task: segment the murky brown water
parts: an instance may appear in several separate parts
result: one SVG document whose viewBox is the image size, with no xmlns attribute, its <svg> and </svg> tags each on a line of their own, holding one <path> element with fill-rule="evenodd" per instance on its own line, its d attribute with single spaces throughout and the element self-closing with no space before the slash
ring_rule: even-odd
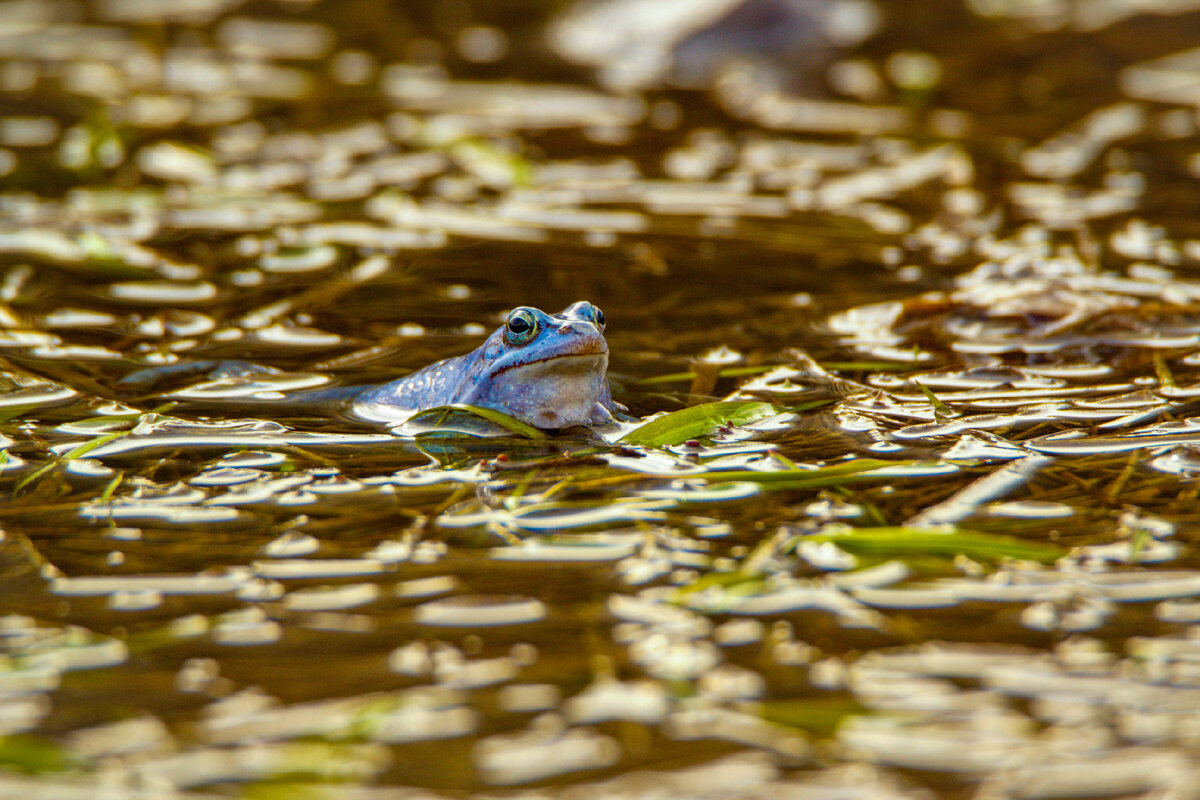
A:
<svg viewBox="0 0 1200 800">
<path fill-rule="evenodd" d="M 1200 334 L 1200 12 L 1184 1 L 844 3 L 851 32 L 839 47 L 827 32 L 781 62 L 713 61 L 711 47 L 745 52 L 746 32 L 663 44 L 668 2 L 598 17 L 565 3 L 9 0 L 0 5 L 0 520 L 0 797 L 449 797 L 1200 798 L 1200 567 L 1198 525 Z M 472 437 L 424 420 L 392 432 L 280 404 L 280 397 L 319 385 L 381 382 L 474 347 L 518 304 L 555 311 L 583 298 L 605 309 L 615 397 L 639 417 L 677 412 L 632 434 Z M 158 385 L 121 382 L 141 368 L 232 358 L 273 366 L 279 373 L 220 379 L 176 372 Z"/>
</svg>

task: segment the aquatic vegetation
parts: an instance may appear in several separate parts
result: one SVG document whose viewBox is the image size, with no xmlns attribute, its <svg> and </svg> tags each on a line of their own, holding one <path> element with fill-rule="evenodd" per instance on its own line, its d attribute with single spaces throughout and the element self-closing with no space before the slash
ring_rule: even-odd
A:
<svg viewBox="0 0 1200 800">
<path fill-rule="evenodd" d="M 420 412 L 406 421 L 404 430 L 414 432 L 420 428 L 426 428 L 430 434 L 438 432 L 448 432 L 467 433 L 486 432 L 487 428 L 479 424 L 479 420 L 493 424 L 493 430 L 507 431 L 518 436 L 534 440 L 543 440 L 549 438 L 546 433 L 497 410 L 464 404 L 453 406 L 438 407 Z"/>
<path fill-rule="evenodd" d="M 788 796 L 850 798 L 1192 796 L 1200 780 L 1196 757 L 1200 339 L 1196 9 L 1174 2 L 584 3 L 362 3 L 249 4 L 243 0 L 9 1 L 0 14 L 0 687 L 0 795 L 43 796 L 451 797 Z M 590 426 L 544 431 L 492 408 L 433 407 L 389 428 L 296 401 L 308 391 L 388 382 L 475 347 L 519 305 L 556 309 L 582 296 L 605 308 L 613 394 L 630 415 Z M 804 20 L 799 40 L 749 37 L 765 19 L 772 36 Z"/>
<path fill-rule="evenodd" d="M 644 423 L 622 435 L 617 441 L 624 444 L 656 447 L 682 444 L 688 440 L 708 434 L 718 427 L 745 424 L 780 414 L 784 410 L 767 403 L 731 401 L 697 405 L 671 413 Z"/>
<path fill-rule="evenodd" d="M 1011 559 L 1051 562 L 1065 554 L 1062 548 L 1035 541 L 1031 542 L 1011 537 L 985 534 L 968 531 L 918 528 L 843 528 L 839 530 L 826 529 L 803 538 L 795 544 L 828 543 L 854 554 L 903 559 L 907 557 L 924 555 L 961 556 L 978 561 L 996 561 Z"/>
</svg>

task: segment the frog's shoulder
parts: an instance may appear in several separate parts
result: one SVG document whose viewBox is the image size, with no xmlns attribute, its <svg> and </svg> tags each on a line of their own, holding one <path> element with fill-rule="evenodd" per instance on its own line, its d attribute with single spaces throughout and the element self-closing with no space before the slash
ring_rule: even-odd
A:
<svg viewBox="0 0 1200 800">
<path fill-rule="evenodd" d="M 460 394 L 466 380 L 476 368 L 479 357 L 479 350 L 464 355 L 443 359 L 389 383 L 365 391 L 356 399 L 355 406 L 377 405 L 403 409 L 418 409 L 461 402 Z"/>
</svg>

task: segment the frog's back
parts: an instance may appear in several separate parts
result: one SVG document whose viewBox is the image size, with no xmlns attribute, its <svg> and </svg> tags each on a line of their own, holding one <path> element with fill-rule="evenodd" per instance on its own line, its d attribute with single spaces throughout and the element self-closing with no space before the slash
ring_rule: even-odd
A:
<svg viewBox="0 0 1200 800">
<path fill-rule="evenodd" d="M 354 413 L 369 419 L 391 420 L 407 412 L 462 402 L 463 387 L 468 383 L 471 368 L 479 356 L 477 351 L 465 355 L 439 361 L 396 381 L 365 391 L 356 397 L 354 403 Z"/>
</svg>

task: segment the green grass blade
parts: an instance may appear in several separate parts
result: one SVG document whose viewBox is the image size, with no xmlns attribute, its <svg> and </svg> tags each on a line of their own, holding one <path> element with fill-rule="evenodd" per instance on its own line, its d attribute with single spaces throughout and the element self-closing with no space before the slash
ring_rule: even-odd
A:
<svg viewBox="0 0 1200 800">
<path fill-rule="evenodd" d="M 77 757 L 61 745 L 42 738 L 23 734 L 13 734 L 0 737 L 0 767 L 31 775 L 65 771 L 76 765 Z"/>
<path fill-rule="evenodd" d="M 763 374 L 777 368 L 779 365 L 757 365 L 753 366 L 732 367 L 719 370 L 717 374 L 718 378 L 736 377 Z M 640 384 L 649 385 L 668 383 L 680 383 L 692 381 L 697 376 L 695 371 L 684 372 L 661 375 L 643 379 L 636 381 Z"/>
<path fill-rule="evenodd" d="M 720 401 L 698 405 L 676 411 L 646 423 L 625 434 L 618 442 L 624 444 L 657 447 L 680 444 L 694 438 L 707 434 L 716 427 L 727 424 L 747 424 L 779 413 L 783 410 L 772 404 L 759 401 Z"/>
<path fill-rule="evenodd" d="M 923 369 L 925 365 L 907 362 L 860 360 L 862 361 L 837 361 L 825 362 L 820 365 L 825 369 L 832 371 L 862 371 L 885 372 L 905 372 Z"/>
<path fill-rule="evenodd" d="M 942 417 L 951 418 L 958 416 L 956 412 L 939 399 L 936 396 L 928 387 L 918 382 L 914 381 L 915 384 L 930 402 L 934 409 L 936 414 Z"/>
<path fill-rule="evenodd" d="M 933 462 L 909 461 L 893 461 L 878 459 L 861 458 L 835 465 L 813 469 L 796 469 L 767 471 L 745 470 L 713 471 L 702 476 L 707 480 L 725 482 L 746 481 L 760 484 L 765 489 L 799 489 L 835 486 L 855 481 L 877 479 L 895 480 L 898 476 L 892 472 L 877 475 L 872 473 L 878 470 L 901 468 L 915 468 L 927 463 L 932 467 L 941 466 Z"/>
<path fill-rule="evenodd" d="M 103 445 L 122 437 L 129 435 L 131 431 L 124 430 L 97 437 L 81 444 L 69 451 L 61 457 L 63 461 L 68 461 L 80 458 Z"/>
<path fill-rule="evenodd" d="M 850 528 L 802 537 L 804 541 L 827 542 L 855 555 L 903 558 L 907 556 L 937 556 L 950 557 L 962 555 L 977 561 L 993 563 L 1004 558 L 1009 558 L 1049 563 L 1064 555 L 1066 550 L 1055 545 L 1003 535 L 983 533 L 964 529 L 953 529 L 943 533 L 933 529 L 899 527 Z"/>
<path fill-rule="evenodd" d="M 480 419 L 527 439 L 542 440 L 549 438 L 548 434 L 497 410 L 466 404 L 456 404 L 432 408 L 418 412 L 409 421 L 436 427 L 443 426 L 449 427 L 456 417 L 460 419 L 463 417 Z M 462 432 L 471 433 L 470 429 Z"/>
<path fill-rule="evenodd" d="M 54 458 L 21 479 L 14 488 L 13 494 L 19 493 L 23 488 L 52 470 L 63 462 L 83 457 L 93 450 L 118 438 L 128 435 L 130 431 L 126 430 L 100 436 L 81 444 L 62 456 Z"/>
<path fill-rule="evenodd" d="M 98 499 L 102 503 L 110 502 L 114 496 L 116 491 L 124 480 L 125 475 L 124 471 L 119 470 L 116 474 L 106 485 Z"/>
<path fill-rule="evenodd" d="M 870 710 L 852 699 L 840 697 L 807 697 L 805 698 L 792 698 L 772 699 L 761 702 L 758 706 L 759 715 L 766 721 L 805 731 L 818 736 L 827 737 L 834 734 L 843 721 L 850 717 L 868 714 Z"/>
</svg>

